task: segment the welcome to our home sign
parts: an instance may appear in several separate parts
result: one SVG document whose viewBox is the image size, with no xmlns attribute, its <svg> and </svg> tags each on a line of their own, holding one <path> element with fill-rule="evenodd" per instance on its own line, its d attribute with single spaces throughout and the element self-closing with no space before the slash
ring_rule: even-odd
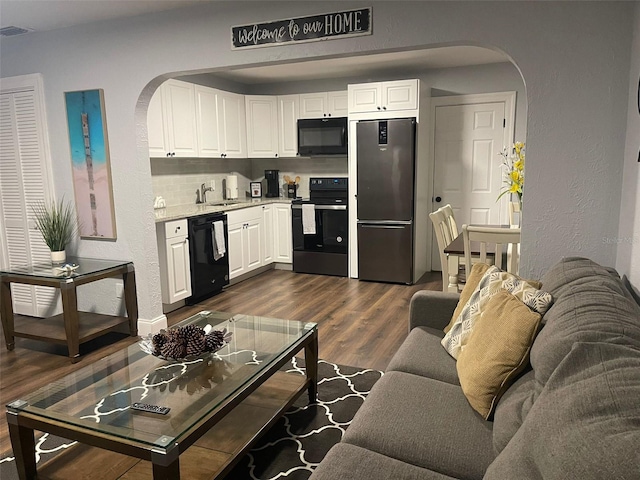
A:
<svg viewBox="0 0 640 480">
<path fill-rule="evenodd" d="M 238 49 L 280 45 L 290 43 L 297 43 L 371 34 L 371 7 L 367 8 L 302 17 L 254 24 L 232 27 L 232 49 Z"/>
</svg>

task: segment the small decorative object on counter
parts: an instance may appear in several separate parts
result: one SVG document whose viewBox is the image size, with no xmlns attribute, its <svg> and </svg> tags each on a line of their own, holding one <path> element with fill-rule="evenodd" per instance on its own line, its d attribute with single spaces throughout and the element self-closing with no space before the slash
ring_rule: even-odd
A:
<svg viewBox="0 0 640 480">
<path fill-rule="evenodd" d="M 187 325 L 166 330 L 162 330 L 158 333 L 149 335 L 139 343 L 141 349 L 147 353 L 163 358 L 180 360 L 186 357 L 197 356 L 206 352 L 216 352 L 228 344 L 233 334 L 225 329 L 221 330 L 213 330 L 209 324 L 205 328 L 192 324 Z"/>
<path fill-rule="evenodd" d="M 262 196 L 262 183 L 260 182 L 250 182 L 250 186 L 251 198 L 261 198 Z"/>
</svg>

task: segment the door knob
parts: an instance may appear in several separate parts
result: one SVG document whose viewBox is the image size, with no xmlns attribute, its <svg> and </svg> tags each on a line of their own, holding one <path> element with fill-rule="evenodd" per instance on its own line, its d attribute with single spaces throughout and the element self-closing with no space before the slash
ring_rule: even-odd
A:
<svg viewBox="0 0 640 480">
<path fill-rule="evenodd" d="M 442 199 L 440 196 L 436 196 L 435 199 L 436 202 L 439 203 L 443 200 Z"/>
</svg>

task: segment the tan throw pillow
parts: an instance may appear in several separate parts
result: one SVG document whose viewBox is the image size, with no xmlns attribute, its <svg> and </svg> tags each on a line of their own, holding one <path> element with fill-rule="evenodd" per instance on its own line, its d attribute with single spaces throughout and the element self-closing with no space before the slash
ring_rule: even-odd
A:
<svg viewBox="0 0 640 480">
<path fill-rule="evenodd" d="M 453 358 L 457 359 L 461 349 L 465 345 L 477 319 L 483 311 L 484 307 L 491 297 L 502 289 L 507 290 L 534 311 L 543 315 L 551 305 L 553 300 L 549 293 L 534 288 L 527 282 L 512 274 L 505 272 L 492 265 L 485 273 L 480 282 L 451 328 L 442 339 L 441 344 Z"/>
<path fill-rule="evenodd" d="M 537 333 L 542 315 L 532 311 L 518 299 L 504 289 L 491 297 L 476 323 L 467 343 L 460 352 L 456 366 L 462 390 L 473 409 L 486 419 L 490 418 L 499 399 L 515 378 L 529 362 L 529 351 Z"/>
<path fill-rule="evenodd" d="M 462 310 L 477 287 L 484 274 L 490 265 L 478 262 L 472 266 L 471 270 L 467 276 L 465 285 L 460 295 L 459 301 L 454 312 L 450 322 L 443 330 L 446 334 L 451 329 Z"/>
</svg>

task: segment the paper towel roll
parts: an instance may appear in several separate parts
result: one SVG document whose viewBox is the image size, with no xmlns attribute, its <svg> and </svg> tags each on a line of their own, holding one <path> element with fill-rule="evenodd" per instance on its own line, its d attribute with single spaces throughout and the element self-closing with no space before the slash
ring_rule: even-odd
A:
<svg viewBox="0 0 640 480">
<path fill-rule="evenodd" d="M 237 175 L 230 175 L 226 177 L 226 199 L 238 199 L 238 190 Z"/>
</svg>

